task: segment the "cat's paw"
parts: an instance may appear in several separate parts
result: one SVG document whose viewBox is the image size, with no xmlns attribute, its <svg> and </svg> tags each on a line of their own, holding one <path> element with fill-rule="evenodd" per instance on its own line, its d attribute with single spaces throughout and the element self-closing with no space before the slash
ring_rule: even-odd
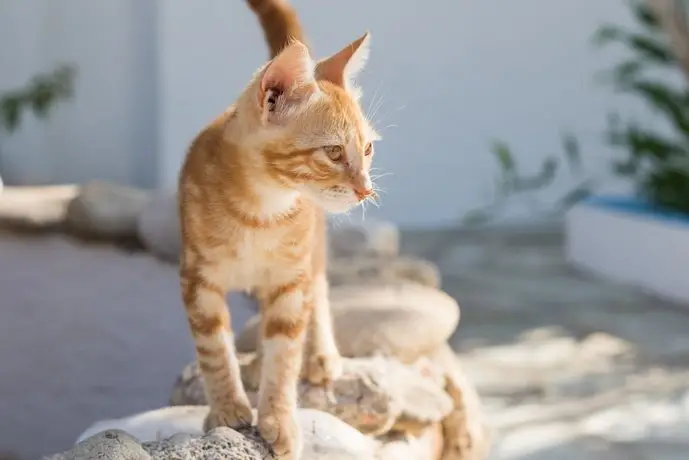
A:
<svg viewBox="0 0 689 460">
<path fill-rule="evenodd" d="M 318 386 L 328 386 L 341 377 L 343 370 L 342 357 L 336 352 L 332 353 L 316 353 L 309 356 L 304 364 L 304 376 L 309 383 Z"/>
<path fill-rule="evenodd" d="M 253 421 L 253 412 L 248 400 L 246 401 L 236 402 L 220 409 L 212 409 L 204 421 L 203 431 L 206 432 L 212 429 L 220 426 L 224 426 L 232 428 L 238 428 L 252 425 Z"/>
<path fill-rule="evenodd" d="M 258 419 L 258 428 L 261 435 L 271 446 L 276 456 L 281 460 L 300 460 L 303 449 L 303 443 L 301 430 L 296 418 L 296 414 L 292 413 L 276 414 L 270 413 L 268 414 L 259 414 Z"/>
</svg>

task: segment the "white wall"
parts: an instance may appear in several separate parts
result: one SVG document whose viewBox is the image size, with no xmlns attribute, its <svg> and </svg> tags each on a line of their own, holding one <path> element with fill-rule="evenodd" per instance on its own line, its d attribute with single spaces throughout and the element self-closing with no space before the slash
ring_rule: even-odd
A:
<svg viewBox="0 0 689 460">
<path fill-rule="evenodd" d="M 9 137 L 3 135 L 0 147 L 5 175 L 16 182 L 33 183 L 83 181 L 96 178 L 139 184 L 152 184 L 154 178 L 155 134 L 156 107 L 154 86 L 156 73 L 155 42 L 155 3 L 129 0 L 95 2 L 87 0 L 3 0 L 0 4 L 0 91 L 22 87 L 35 73 L 51 71 L 56 64 L 71 63 L 78 67 L 75 98 L 56 107 L 53 117 L 43 124 L 28 118 L 28 123 L 17 133 Z"/>
<path fill-rule="evenodd" d="M 455 223 L 462 214 L 489 199 L 496 166 L 488 151 L 490 140 L 499 136 L 512 144 L 526 172 L 534 170 L 546 154 L 559 152 L 559 132 L 564 129 L 580 134 L 589 167 L 602 172 L 612 155 L 600 142 L 607 110 L 617 106 L 638 112 L 638 106 L 614 99 L 610 90 L 593 86 L 594 73 L 615 63 L 614 55 L 595 52 L 589 39 L 601 21 L 628 21 L 624 1 L 579 0 L 575 2 L 544 0 L 498 1 L 448 0 L 432 2 L 405 0 L 326 2 L 315 0 L 294 0 L 318 55 L 334 52 L 367 29 L 372 32 L 372 57 L 362 78 L 366 105 L 382 98 L 382 106 L 375 117 L 385 139 L 377 148 L 376 166 L 389 174 L 378 182 L 386 191 L 378 215 L 409 225 L 443 225 Z M 0 62 L 21 60 L 24 72 L 15 74 L 13 83 L 22 81 L 31 71 L 57 59 L 73 59 L 82 67 L 75 102 L 63 106 L 51 123 L 42 149 L 21 136 L 1 145 L 15 155 L 32 155 L 31 166 L 34 176 L 59 181 L 100 177 L 172 188 L 189 141 L 202 126 L 230 104 L 267 54 L 257 22 L 241 1 L 167 2 L 62 0 L 58 3 L 36 0 L 6 0 L 0 4 L 0 49 L 4 55 L 7 37 L 29 37 L 20 47 L 30 49 L 28 55 L 15 51 Z M 28 24 L 41 31 L 40 39 L 15 24 Z M 4 72 L 0 77 L 0 90 L 8 86 Z M 5 19 L 6 9 L 20 19 Z M 569 185 L 564 181 L 557 184 L 560 190 Z"/>
<path fill-rule="evenodd" d="M 545 0 L 497 1 L 451 0 L 421 3 L 417 0 L 325 2 L 317 0 L 294 0 L 318 55 L 334 52 L 367 29 L 372 31 L 372 55 L 363 77 L 366 104 L 383 100 L 375 118 L 386 139 L 377 148 L 376 167 L 391 174 L 379 180 L 385 191 L 381 209 L 374 213 L 408 225 L 445 225 L 454 223 L 464 213 L 490 199 L 495 167 L 488 152 L 490 141 L 497 136 L 510 141 L 528 173 L 536 169 L 545 155 L 560 151 L 560 131 L 567 128 L 581 135 L 589 166 L 601 172 L 611 156 L 599 141 L 607 111 L 616 104 L 609 90 L 595 88 L 592 75 L 615 62 L 609 54 L 596 53 L 590 39 L 600 22 L 628 20 L 623 1 L 580 0 L 573 2 Z M 163 83 L 161 141 L 166 162 L 161 181 L 172 186 L 186 145 L 202 125 L 229 104 L 267 54 L 257 25 L 242 2 L 210 0 L 200 4 L 167 3 L 160 29 Z M 556 187 L 561 191 L 569 184 L 562 182 Z"/>
</svg>

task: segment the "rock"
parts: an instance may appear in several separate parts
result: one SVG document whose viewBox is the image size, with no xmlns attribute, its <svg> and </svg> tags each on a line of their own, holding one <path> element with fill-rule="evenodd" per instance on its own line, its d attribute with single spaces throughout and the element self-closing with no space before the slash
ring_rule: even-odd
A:
<svg viewBox="0 0 689 460">
<path fill-rule="evenodd" d="M 173 192 L 165 194 L 159 194 L 151 198 L 139 217 L 137 228 L 139 238 L 147 250 L 162 260 L 177 263 L 181 252 L 181 238 L 177 194 Z"/>
<path fill-rule="evenodd" d="M 415 367 L 403 365 L 394 359 L 375 357 L 374 358 L 348 359 L 344 361 L 343 375 L 333 383 L 329 393 L 322 388 L 302 382 L 299 389 L 301 407 L 315 409 L 332 414 L 365 434 L 380 435 L 394 429 L 416 434 L 422 432 L 428 425 L 442 421 L 452 411 L 452 401 L 440 385 L 444 384 L 444 380 L 440 383 L 422 375 Z M 175 384 L 171 404 L 186 405 L 195 404 L 202 405 L 207 403 L 203 387 L 203 382 L 196 363 L 190 363 L 182 372 Z M 252 355 L 241 355 L 242 376 L 251 401 L 255 404 L 258 381 L 251 368 L 256 366 Z"/>
<path fill-rule="evenodd" d="M 62 185 L 58 186 L 22 187 L 6 187 L 0 197 L 0 226 L 4 227 L 37 230 L 58 230 L 63 228 L 65 221 L 69 204 L 79 194 L 79 187 L 75 185 Z"/>
<path fill-rule="evenodd" d="M 430 354 L 429 359 L 442 369 L 446 378 L 446 392 L 452 397 L 454 409 L 442 422 L 444 438 L 442 460 L 485 460 L 489 456 L 491 445 L 491 433 L 486 420 L 478 392 L 462 370 L 459 360 L 449 345 L 443 345 L 434 352 Z"/>
<path fill-rule="evenodd" d="M 395 256 L 399 254 L 400 236 L 397 226 L 391 222 L 371 220 L 367 220 L 356 224 L 344 224 L 329 222 L 328 235 L 330 256 L 336 258 L 357 255 Z"/>
<path fill-rule="evenodd" d="M 44 457 L 44 460 L 92 460 L 96 459 L 119 460 L 151 460 L 152 458 L 135 438 L 129 434 L 121 430 L 115 429 L 110 429 L 88 438 L 80 442 L 71 449 L 63 453 Z"/>
<path fill-rule="evenodd" d="M 426 428 L 420 436 L 409 436 L 402 433 L 392 433 L 381 438 L 379 438 L 380 446 L 377 452 L 377 460 L 440 460 L 443 446 L 443 434 L 441 424 L 435 424 Z"/>
<path fill-rule="evenodd" d="M 106 445 L 114 452 L 118 452 L 104 438 L 109 433 L 119 433 L 127 446 L 136 445 L 148 456 L 120 457 L 111 455 L 103 458 L 118 460 L 133 459 L 137 460 L 200 459 L 226 459 L 241 460 L 274 458 L 254 428 L 241 429 L 237 431 L 223 427 L 214 429 L 204 435 L 201 428 L 208 411 L 206 406 L 177 406 L 144 412 L 120 419 L 108 420 L 95 423 L 79 437 L 79 445 L 60 457 L 50 457 L 50 460 L 75 460 L 80 457 L 74 456 L 75 450 L 86 444 L 92 446 Z M 299 409 L 298 419 L 303 431 L 304 441 L 303 460 L 338 460 L 373 459 L 376 443 L 330 414 L 308 409 Z M 138 444 L 137 439 L 143 444 Z"/>
<path fill-rule="evenodd" d="M 147 450 L 153 460 L 183 459 L 188 460 L 224 459 L 241 460 L 273 460 L 277 457 L 272 455 L 268 446 L 258 435 L 255 429 L 249 428 L 238 431 L 225 427 L 218 427 L 201 436 L 191 436 L 181 433 L 169 438 L 145 443 L 143 447 Z"/>
<path fill-rule="evenodd" d="M 372 460 L 374 455 L 375 443 L 371 438 L 367 438 L 354 428 L 330 414 L 316 410 L 308 409 L 300 409 L 299 413 L 301 426 L 303 430 L 304 442 L 304 450 L 303 459 L 335 460 L 362 459 Z"/>
<path fill-rule="evenodd" d="M 409 283 L 398 284 L 357 286 L 353 285 L 334 287 L 330 290 L 331 305 L 336 341 L 341 354 L 346 357 L 361 357 L 379 354 L 386 356 L 394 356 L 407 363 L 412 363 L 422 356 L 436 349 L 446 342 L 458 325 L 460 313 L 459 307 L 454 299 L 444 292 L 421 285 Z M 255 352 L 259 321 L 257 316 L 248 322 L 244 331 L 236 339 L 237 349 L 242 352 Z"/>
<path fill-rule="evenodd" d="M 76 442 L 79 443 L 105 430 L 117 429 L 128 433 L 142 442 L 154 441 L 172 436 L 178 433 L 185 433 L 193 435 L 203 435 L 202 424 L 199 419 L 203 420 L 208 410 L 205 406 L 198 405 L 196 406 L 183 406 L 167 407 L 143 412 L 119 419 L 109 419 L 95 422 L 78 437 Z"/>
<path fill-rule="evenodd" d="M 78 195 L 69 203 L 66 216 L 66 226 L 73 232 L 79 235 L 104 239 L 133 239 L 137 239 L 137 223 L 139 216 L 149 199 L 148 195 L 144 190 L 97 181 L 81 187 Z"/>
<path fill-rule="evenodd" d="M 412 282 L 434 288 L 439 288 L 441 284 L 441 278 L 438 268 L 432 263 L 426 260 L 403 256 L 353 256 L 331 259 L 328 264 L 328 275 L 331 286 L 336 286 L 350 284 L 386 284 L 398 282 Z"/>
</svg>

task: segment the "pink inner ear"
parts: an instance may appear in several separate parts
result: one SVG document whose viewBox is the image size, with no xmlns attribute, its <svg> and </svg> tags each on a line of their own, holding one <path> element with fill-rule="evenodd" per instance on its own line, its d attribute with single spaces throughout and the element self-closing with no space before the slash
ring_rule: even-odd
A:
<svg viewBox="0 0 689 460">
<path fill-rule="evenodd" d="M 296 41 L 289 45 L 277 56 L 272 61 L 268 66 L 263 75 L 261 81 L 261 90 L 264 92 L 268 89 L 274 88 L 282 91 L 287 91 L 302 84 L 307 84 L 313 81 L 314 64 L 305 45 Z"/>
<path fill-rule="evenodd" d="M 316 78 L 319 80 L 325 80 L 339 86 L 344 87 L 347 82 L 348 75 L 346 74 L 347 66 L 353 57 L 368 37 L 368 33 L 362 36 L 337 53 L 319 62 L 316 67 Z"/>
</svg>

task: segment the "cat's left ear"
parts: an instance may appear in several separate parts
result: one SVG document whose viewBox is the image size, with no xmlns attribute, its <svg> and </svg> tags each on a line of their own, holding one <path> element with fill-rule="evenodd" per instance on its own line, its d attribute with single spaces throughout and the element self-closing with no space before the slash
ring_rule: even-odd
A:
<svg viewBox="0 0 689 460">
<path fill-rule="evenodd" d="M 268 64 L 260 78 L 258 100 L 264 122 L 277 123 L 283 122 L 303 107 L 318 90 L 314 74 L 315 70 L 315 64 L 310 55 L 307 47 L 300 42 L 295 41 L 290 44 Z"/>
<path fill-rule="evenodd" d="M 352 79 L 364 68 L 370 52 L 370 33 L 366 32 L 363 36 L 359 38 L 337 53 L 329 57 L 318 62 L 316 66 L 316 78 L 319 80 L 325 80 L 342 87 L 346 89 L 351 89 Z"/>
</svg>

